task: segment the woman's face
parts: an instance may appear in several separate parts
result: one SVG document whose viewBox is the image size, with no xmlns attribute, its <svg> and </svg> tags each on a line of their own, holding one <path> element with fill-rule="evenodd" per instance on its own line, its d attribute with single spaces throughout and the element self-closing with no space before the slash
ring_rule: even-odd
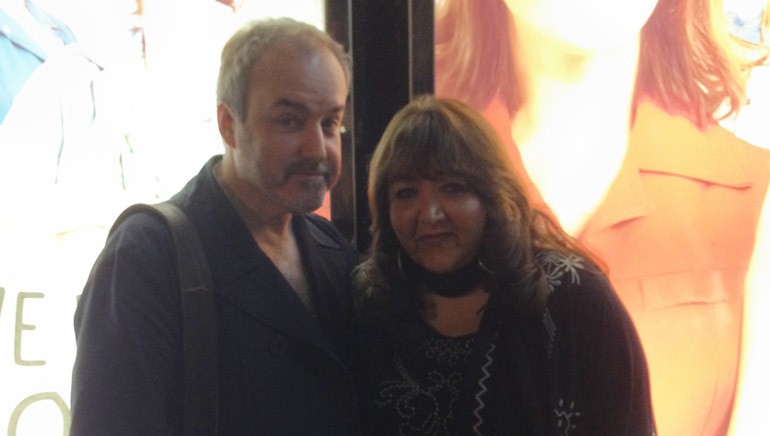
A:
<svg viewBox="0 0 770 436">
<path fill-rule="evenodd" d="M 584 54 L 594 52 L 608 51 L 638 37 L 642 28 L 652 13 L 658 0 L 504 0 L 513 17 L 517 35 L 535 35 L 546 42 L 555 45 L 563 50 L 577 54 Z"/>
<path fill-rule="evenodd" d="M 468 264 L 476 258 L 483 232 L 486 218 L 486 212 L 481 200 L 462 179 L 443 178 L 435 181 L 421 178 L 395 180 L 388 187 L 389 217 L 393 228 L 402 247 L 413 260 L 427 270 L 434 273 L 448 273 Z"/>
</svg>

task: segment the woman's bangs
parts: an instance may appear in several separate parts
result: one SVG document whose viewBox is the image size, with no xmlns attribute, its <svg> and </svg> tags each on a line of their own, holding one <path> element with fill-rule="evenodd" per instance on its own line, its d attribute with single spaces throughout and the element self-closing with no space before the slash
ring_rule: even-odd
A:
<svg viewBox="0 0 770 436">
<path fill-rule="evenodd" d="M 462 163 L 470 161 L 461 157 L 464 148 L 459 142 L 458 135 L 452 132 L 446 119 L 435 113 L 424 113 L 412 122 L 410 126 L 401 131 L 394 140 L 391 158 L 389 162 L 388 175 L 390 180 L 415 178 L 436 179 L 448 176 L 454 176 L 462 175 L 468 172 L 468 168 Z"/>
</svg>

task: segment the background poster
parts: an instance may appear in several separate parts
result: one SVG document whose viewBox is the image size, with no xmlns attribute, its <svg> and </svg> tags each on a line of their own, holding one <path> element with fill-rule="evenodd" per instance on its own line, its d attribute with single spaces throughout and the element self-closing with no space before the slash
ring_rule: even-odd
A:
<svg viewBox="0 0 770 436">
<path fill-rule="evenodd" d="M 768 139 L 770 88 L 767 82 L 770 17 L 767 0 L 643 0 L 630 2 L 550 0 L 439 0 L 437 6 L 435 42 L 437 95 L 461 99 L 482 112 L 500 137 L 533 202 L 556 217 L 562 226 L 602 262 L 609 278 L 632 317 L 644 347 L 650 373 L 653 402 L 659 434 L 680 436 L 725 435 L 733 423 L 742 421 L 743 434 L 755 434 L 770 409 L 764 397 L 770 383 L 767 373 L 767 312 L 770 308 L 770 237 L 770 143 Z"/>
<path fill-rule="evenodd" d="M 253 18 L 287 16 L 324 28 L 324 0 L 244 0 L 237 3 L 201 0 L 0 0 L 0 96 L 14 92 L 13 104 L 0 125 L 0 436 L 68 435 L 70 380 L 75 349 L 72 319 L 80 292 L 113 220 L 122 209 L 135 202 L 155 202 L 168 198 L 196 173 L 210 156 L 224 151 L 216 126 L 215 92 L 221 46 L 240 23 Z M 25 71 L 21 88 L 10 83 L 11 73 Z M 62 38 L 56 28 L 67 28 L 74 38 Z"/>
</svg>

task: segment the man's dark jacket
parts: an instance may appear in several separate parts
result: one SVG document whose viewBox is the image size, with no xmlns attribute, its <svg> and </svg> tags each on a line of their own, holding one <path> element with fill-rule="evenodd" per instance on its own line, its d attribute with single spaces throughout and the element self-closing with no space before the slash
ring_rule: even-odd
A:
<svg viewBox="0 0 770 436">
<path fill-rule="evenodd" d="M 315 215 L 295 216 L 293 222 L 315 304 L 315 316 L 307 309 L 279 271 L 261 251 L 216 180 L 212 169 L 221 158 L 216 156 L 171 200 L 186 212 L 199 233 L 211 268 L 217 307 L 220 398 L 219 435 L 345 435 L 357 433 L 357 414 L 351 376 L 344 362 L 346 354 L 344 336 L 350 313 L 349 274 L 357 259 L 356 254 L 329 222 Z M 88 279 L 74 318 L 78 351 L 73 373 L 71 435 L 153 435 L 182 434 L 182 373 L 179 290 L 171 235 L 160 220 L 148 214 L 130 216 L 110 236 Z"/>
</svg>

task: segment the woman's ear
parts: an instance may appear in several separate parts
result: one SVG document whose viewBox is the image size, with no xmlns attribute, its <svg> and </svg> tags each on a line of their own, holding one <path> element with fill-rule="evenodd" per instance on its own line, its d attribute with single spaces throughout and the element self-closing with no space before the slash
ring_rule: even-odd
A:
<svg viewBox="0 0 770 436">
<path fill-rule="evenodd" d="M 236 148 L 235 133 L 235 129 L 238 122 L 237 116 L 232 109 L 226 103 L 219 103 L 217 107 L 217 118 L 219 131 L 222 138 L 229 148 Z"/>
</svg>

